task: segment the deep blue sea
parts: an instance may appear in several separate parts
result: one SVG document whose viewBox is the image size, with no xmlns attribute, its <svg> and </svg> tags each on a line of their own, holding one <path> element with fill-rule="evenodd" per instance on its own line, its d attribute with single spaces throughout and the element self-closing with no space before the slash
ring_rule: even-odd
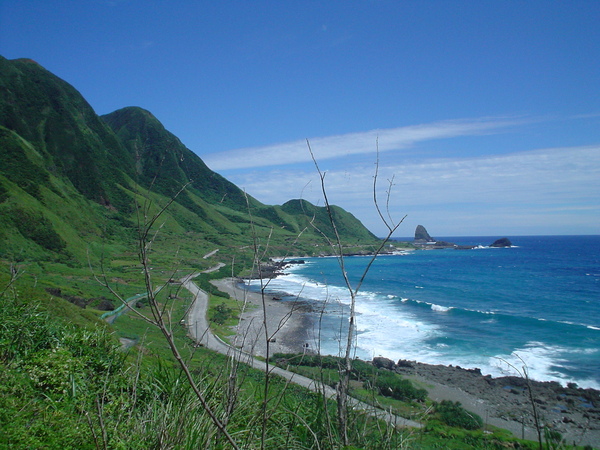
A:
<svg viewBox="0 0 600 450">
<path fill-rule="evenodd" d="M 531 378 L 538 380 L 555 380 L 562 383 L 575 382 L 580 386 L 600 389 L 600 236 L 524 236 L 510 237 L 512 248 L 489 248 L 495 237 L 450 237 L 441 239 L 459 244 L 484 246 L 470 250 L 422 250 L 377 257 L 359 293 L 356 305 L 358 333 L 356 339 L 356 356 L 365 360 L 380 355 L 396 360 L 406 359 L 435 364 L 452 364 L 467 368 L 479 367 L 485 375 L 513 375 L 525 365 Z M 269 290 L 283 296 L 284 301 L 293 301 L 298 297 L 314 305 L 315 313 L 314 339 L 310 346 L 326 354 L 341 354 L 340 343 L 345 343 L 350 298 L 344 286 L 337 258 L 308 258 L 305 264 L 294 266 L 286 270 L 287 275 L 272 280 Z M 354 283 L 358 280 L 368 261 L 368 257 L 350 257 L 345 259 L 347 273 Z"/>
</svg>

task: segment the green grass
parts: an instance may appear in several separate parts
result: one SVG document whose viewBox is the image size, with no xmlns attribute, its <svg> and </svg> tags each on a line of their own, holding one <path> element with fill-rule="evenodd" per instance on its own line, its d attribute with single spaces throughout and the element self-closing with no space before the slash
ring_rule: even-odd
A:
<svg viewBox="0 0 600 450">
<path fill-rule="evenodd" d="M 416 420 L 422 417 L 429 404 L 409 401 L 403 401 L 381 395 L 377 390 L 368 388 L 367 385 L 372 384 L 377 377 L 379 373 L 384 373 L 371 365 L 370 368 L 364 368 L 359 374 L 355 374 L 352 378 L 350 387 L 351 395 L 371 405 L 382 407 L 387 410 L 391 410 L 395 414 L 409 419 Z M 304 358 L 300 355 L 291 358 L 287 355 L 287 362 L 278 363 L 279 366 L 316 380 L 322 380 L 326 385 L 335 386 L 339 381 L 340 377 L 338 369 L 330 367 L 339 358 L 328 357 L 326 364 L 329 366 L 325 368 L 313 365 L 316 358 Z M 281 355 L 274 355 L 273 360 L 281 359 Z M 312 365 L 305 365 L 304 362 L 306 362 Z M 397 376 L 399 380 L 402 377 Z M 291 360 L 292 364 L 288 364 Z M 359 363 L 355 360 L 355 364 Z"/>
<path fill-rule="evenodd" d="M 218 335 L 227 336 L 236 319 L 238 304 L 220 295 L 208 282 L 211 278 L 238 275 L 252 266 L 255 243 L 268 256 L 312 256 L 335 251 L 309 224 L 311 220 L 331 238 L 334 233 L 325 208 L 294 199 L 281 206 L 265 206 L 214 172 L 166 130 L 152 114 L 139 108 L 125 108 L 100 119 L 75 89 L 30 60 L 9 61 L 0 56 L 0 84 L 8 98 L 0 112 L 0 156 L 4 164 L 0 166 L 0 373 L 0 448 L 227 448 L 226 443 L 186 380 L 160 330 L 130 311 L 111 325 L 98 320 L 102 312 L 95 309 L 105 296 L 118 306 L 120 302 L 93 277 L 100 276 L 124 299 L 146 290 L 138 255 L 139 221 L 145 222 L 170 202 L 180 186 L 194 180 L 175 200 L 149 231 L 149 261 L 154 287 L 224 262 L 228 267 L 197 279 L 200 286 L 211 294 L 209 316 L 217 318 L 214 329 Z M 193 345 L 180 322 L 190 302 L 190 294 L 172 284 L 156 298 L 168 310 L 173 337 L 206 402 L 243 448 L 342 448 L 335 423 L 335 403 L 246 366 L 233 367 L 229 358 Z M 358 413 L 350 413 L 349 430 L 351 448 L 468 448 L 487 442 L 480 431 L 457 430 L 432 421 L 424 432 L 394 430 Z M 347 211 L 331 206 L 347 254 L 372 251 L 379 241 Z M 414 405 L 376 396 L 363 385 L 377 373 L 365 363 L 356 362 L 357 373 L 352 392 L 402 411 Z M 334 382 L 337 376 L 337 361 L 325 357 L 319 365 L 297 367 L 304 373 Z M 118 337 L 135 339 L 137 344 L 124 353 L 120 348 Z M 138 313 L 149 314 L 148 302 L 141 299 Z M 20 277 L 4 292 L 14 268 Z M 221 250 L 208 260 L 202 256 L 217 248 Z M 84 310 L 72 302 L 88 305 Z"/>
<path fill-rule="evenodd" d="M 98 311 L 78 308 L 62 299 L 48 295 L 43 286 L 49 284 L 58 285 L 62 278 L 64 290 L 87 295 L 96 289 L 91 278 L 78 279 L 78 268 L 63 268 L 62 274 L 55 274 L 42 285 L 32 288 L 37 275 L 28 271 L 3 298 L 16 298 L 34 312 L 37 307 L 52 319 L 26 321 L 18 314 L 20 322 L 13 322 L 23 332 L 30 327 L 46 326 L 44 333 L 32 333 L 32 345 L 20 360 L 10 357 L 0 358 L 0 425 L 6 431 L 0 439 L 0 447 L 22 448 L 64 446 L 68 448 L 95 448 L 92 430 L 100 433 L 96 401 L 103 397 L 103 420 L 109 425 L 110 448 L 147 448 L 155 446 L 158 429 L 173 446 L 197 446 L 210 440 L 216 448 L 224 444 L 198 401 L 191 392 L 160 330 L 130 312 L 118 318 L 112 326 L 97 321 Z M 174 339 L 211 406 L 224 415 L 232 393 L 227 386 L 234 386 L 235 400 L 228 427 L 242 446 L 259 448 L 263 425 L 267 438 L 265 448 L 314 448 L 316 440 L 325 448 L 339 448 L 340 443 L 335 424 L 336 405 L 276 377 L 272 378 L 265 397 L 265 374 L 244 366 L 238 368 L 232 384 L 228 382 L 232 367 L 227 357 L 193 345 L 180 321 L 191 301 L 190 294 L 176 285 L 171 285 L 158 296 L 161 305 L 168 301 Z M 355 448 L 406 448 L 417 449 L 440 448 L 535 448 L 533 443 L 513 439 L 506 431 L 494 429 L 471 431 L 444 425 L 435 414 L 424 414 L 431 403 L 405 402 L 382 396 L 366 386 L 379 371 L 368 364 L 355 361 L 357 371 L 351 384 L 351 395 L 393 411 L 401 416 L 426 422 L 425 429 L 385 432 L 385 426 L 359 414 L 352 414 L 350 438 Z M 324 369 L 309 360 L 310 365 L 295 365 L 294 371 L 334 384 L 339 378 L 335 357 L 322 358 Z M 119 337 L 134 339 L 137 343 L 125 353 L 125 360 L 115 364 L 118 353 L 111 352 Z M 212 295 L 211 304 L 235 306 L 235 301 Z M 30 376 L 42 373 L 52 375 L 42 385 Z M 122 290 L 130 293 L 140 289 L 140 285 L 123 284 Z M 106 343 L 98 337 L 102 331 L 115 334 Z M 0 275 L 0 285 L 6 285 L 8 278 L 6 269 Z M 77 329 L 87 329 L 89 334 L 74 338 Z M 199 285 L 205 286 L 210 276 L 206 275 L 198 279 Z M 48 345 L 55 346 L 58 341 L 59 353 L 48 352 Z M 43 336 L 57 336 L 49 341 L 35 341 Z M 148 305 L 135 310 L 148 315 Z M 46 266 L 56 271 L 60 266 L 53 263 Z M 2 315 L 10 310 L 5 300 Z M 227 321 L 219 333 L 227 334 Z M 69 393 L 75 380 L 75 397 Z M 73 368 L 78 368 L 74 378 L 70 378 Z M 90 429 L 85 414 L 93 421 Z"/>
<path fill-rule="evenodd" d="M 366 403 L 377 406 L 388 411 L 392 411 L 398 416 L 417 421 L 422 420 L 428 404 L 418 404 L 411 402 L 406 402 L 389 397 L 382 396 L 372 390 L 361 387 L 351 388 L 352 396 Z"/>
</svg>

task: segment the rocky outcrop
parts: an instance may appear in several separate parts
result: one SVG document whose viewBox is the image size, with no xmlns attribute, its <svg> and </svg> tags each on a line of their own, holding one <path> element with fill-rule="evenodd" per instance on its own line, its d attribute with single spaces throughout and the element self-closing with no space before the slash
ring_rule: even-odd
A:
<svg viewBox="0 0 600 450">
<path fill-rule="evenodd" d="M 393 360 L 383 357 L 379 356 L 373 358 L 372 363 L 375 367 L 380 368 L 389 369 L 387 370 L 392 370 L 394 369 L 396 365 Z"/>
<path fill-rule="evenodd" d="M 288 267 L 292 265 L 297 265 L 306 263 L 301 259 L 293 259 L 291 260 L 283 260 L 279 261 L 271 260 L 267 263 L 260 266 L 260 268 L 255 268 L 250 278 L 254 279 L 265 278 L 274 278 L 284 274 L 283 270 Z"/>
<path fill-rule="evenodd" d="M 432 238 L 424 226 L 418 225 L 415 230 L 414 245 L 419 248 L 436 249 L 442 249 L 453 248 L 459 250 L 466 250 L 476 248 L 472 245 L 458 245 L 452 242 L 440 241 Z M 511 241 L 507 238 L 501 238 L 493 242 L 489 247 L 496 247 L 501 248 L 508 247 L 512 247 Z"/>
<path fill-rule="evenodd" d="M 512 247 L 512 243 L 511 242 L 508 238 L 502 238 L 495 241 L 489 246 L 492 247 Z"/>
<path fill-rule="evenodd" d="M 584 389 L 571 382 L 565 387 L 556 382 L 541 382 L 514 376 L 508 376 L 495 378 L 490 375 L 484 375 L 479 368 L 462 368 L 458 366 L 431 365 L 412 361 L 401 360 L 391 369 L 404 377 L 424 382 L 440 383 L 446 387 L 458 389 L 477 398 L 481 403 L 486 405 L 486 412 L 489 416 L 522 423 L 526 426 L 534 429 L 535 425 L 532 415 L 532 398 L 543 418 L 543 423 L 562 434 L 570 441 L 576 440 L 582 444 L 600 442 L 600 391 L 590 388 Z"/>
<path fill-rule="evenodd" d="M 414 244 L 418 247 L 436 249 L 455 248 L 456 244 L 450 242 L 442 241 L 438 241 L 431 237 L 423 225 L 419 225 L 416 227 L 415 234 Z"/>
<path fill-rule="evenodd" d="M 435 240 L 431 237 L 423 225 L 418 225 L 415 231 L 415 235 L 414 239 L 416 243 L 420 243 L 435 242 Z"/>
</svg>

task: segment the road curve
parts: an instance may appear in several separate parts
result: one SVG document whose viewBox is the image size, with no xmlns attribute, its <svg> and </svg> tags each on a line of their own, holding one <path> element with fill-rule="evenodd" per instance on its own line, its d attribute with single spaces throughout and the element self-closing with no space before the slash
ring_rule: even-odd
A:
<svg viewBox="0 0 600 450">
<path fill-rule="evenodd" d="M 191 292 L 194 298 L 187 316 L 187 324 L 189 333 L 194 341 L 209 349 L 228 356 L 236 360 L 268 373 L 280 376 L 291 382 L 306 388 L 314 392 L 319 392 L 333 400 L 336 396 L 336 391 L 329 386 L 314 380 L 280 368 L 259 360 L 249 354 L 226 343 L 213 334 L 208 325 L 206 314 L 208 307 L 208 294 L 202 290 L 192 281 L 200 273 L 193 273 L 181 279 L 182 286 Z M 410 427 L 421 428 L 422 424 L 390 413 L 353 398 L 349 397 L 348 402 L 354 408 L 381 419 L 397 427 Z"/>
</svg>

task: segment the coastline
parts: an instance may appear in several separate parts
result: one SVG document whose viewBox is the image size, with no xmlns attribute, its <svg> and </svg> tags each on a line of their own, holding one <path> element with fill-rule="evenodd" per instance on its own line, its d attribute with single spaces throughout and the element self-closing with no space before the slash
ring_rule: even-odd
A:
<svg viewBox="0 0 600 450">
<path fill-rule="evenodd" d="M 234 278 L 227 278 L 210 282 L 217 288 L 242 304 L 238 325 L 234 328 L 235 334 L 228 343 L 256 356 L 267 357 L 267 350 L 270 355 L 276 353 L 298 353 L 311 350 L 314 342 L 313 327 L 313 321 L 308 306 L 301 301 L 293 302 L 283 302 L 270 295 L 263 295 L 241 287 L 243 280 Z M 267 346 L 267 336 L 270 338 Z M 263 315 L 263 308 L 267 313 Z"/>
<path fill-rule="evenodd" d="M 445 400 L 458 401 L 468 410 L 481 416 L 484 422 L 511 431 L 516 437 L 537 440 L 537 435 L 531 419 L 531 404 L 527 395 L 525 380 L 517 377 L 494 378 L 483 374 L 477 369 L 465 369 L 455 366 L 432 365 L 413 361 L 398 361 L 398 364 L 385 358 L 376 358 L 375 364 L 381 364 L 425 386 L 431 399 L 437 401 Z M 241 279 L 228 278 L 211 282 L 218 288 L 244 305 L 234 337 L 230 340 L 231 344 L 249 353 L 264 357 L 268 354 L 314 352 L 317 333 L 315 327 L 315 312 L 303 302 L 283 302 L 272 296 L 265 295 L 245 289 Z M 544 382 L 530 381 L 538 410 L 545 423 L 562 434 L 568 444 L 595 445 L 600 441 L 600 391 L 573 387 L 566 388 L 555 382 Z M 267 335 L 271 338 L 267 346 Z"/>
</svg>

